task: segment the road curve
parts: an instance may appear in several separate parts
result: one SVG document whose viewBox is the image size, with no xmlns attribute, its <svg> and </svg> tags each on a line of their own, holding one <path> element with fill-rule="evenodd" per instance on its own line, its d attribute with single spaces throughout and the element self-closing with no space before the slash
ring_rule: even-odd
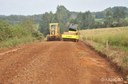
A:
<svg viewBox="0 0 128 84">
<path fill-rule="evenodd" d="M 123 84 L 122 81 L 123 80 L 121 77 L 115 70 L 105 59 L 100 56 L 94 51 L 82 43 L 78 42 L 71 42 L 65 41 L 67 42 L 59 41 L 54 41 L 52 42 L 39 42 L 23 46 L 18 49 L 14 52 L 10 52 L 5 54 L 0 55 L 0 84 Z"/>
</svg>

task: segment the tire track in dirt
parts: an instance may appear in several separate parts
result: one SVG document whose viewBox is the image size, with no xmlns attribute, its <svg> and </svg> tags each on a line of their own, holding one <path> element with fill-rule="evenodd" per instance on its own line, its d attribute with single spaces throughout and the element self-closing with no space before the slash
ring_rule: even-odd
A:
<svg viewBox="0 0 128 84">
<path fill-rule="evenodd" d="M 0 83 L 3 84 L 51 84 L 123 84 L 122 80 L 118 81 L 113 79 L 120 78 L 122 77 L 117 73 L 114 68 L 112 68 L 110 64 L 103 58 L 99 56 L 96 52 L 91 50 L 90 48 L 83 44 L 78 42 L 71 42 L 56 41 L 52 42 L 40 42 L 33 44 L 24 46 L 22 49 L 16 51 L 11 53 L 5 54 L 0 61 Z M 112 80 L 104 80 L 110 78 Z"/>
<path fill-rule="evenodd" d="M 38 44 L 33 46 L 34 45 L 27 46 L 21 50 L 18 51 L 14 53 L 9 53 L 9 54 L 4 56 L 3 60 L 0 61 L 0 67 L 1 65 L 0 71 L 0 75 L 3 75 L 1 76 L 0 77 L 0 81 L 5 82 L 9 81 L 7 80 L 9 79 L 16 75 L 17 75 L 17 74 L 22 68 L 28 64 L 30 64 L 28 63 L 32 61 L 39 56 L 37 55 L 44 52 L 47 52 L 48 51 L 50 47 L 50 43 L 48 44 L 43 44 L 45 43 L 41 44 L 42 43 Z M 43 51 L 42 49 L 43 47 Z"/>
<path fill-rule="evenodd" d="M 80 69 L 79 69 L 81 73 L 81 84 L 123 84 L 123 79 L 116 71 L 107 60 L 103 58 L 97 53 L 84 44 L 83 43 L 79 43 L 75 46 L 77 47 L 76 50 L 80 51 L 76 53 L 77 55 L 77 59 L 80 59 L 78 60 L 77 61 L 79 65 Z"/>
<path fill-rule="evenodd" d="M 15 48 L 17 49 L 13 49 L 2 53 L 0 53 L 0 56 L 10 53 L 14 52 L 20 49 L 21 48 Z M 1 58 L 0 57 L 0 59 L 1 59 Z"/>
</svg>

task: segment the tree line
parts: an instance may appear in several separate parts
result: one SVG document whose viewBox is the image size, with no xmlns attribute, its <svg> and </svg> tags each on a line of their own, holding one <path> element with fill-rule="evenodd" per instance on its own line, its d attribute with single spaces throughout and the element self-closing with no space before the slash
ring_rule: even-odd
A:
<svg viewBox="0 0 128 84">
<path fill-rule="evenodd" d="M 40 24 L 40 31 L 44 33 L 46 35 L 48 32 L 48 24 L 51 22 L 56 22 L 60 23 L 61 31 L 62 32 L 67 30 L 69 28 L 67 28 L 70 23 L 72 23 L 79 24 L 79 28 L 82 29 L 86 29 L 99 28 L 116 27 L 124 26 L 128 26 L 128 8 L 124 7 L 118 7 L 108 8 L 103 11 L 99 12 L 92 12 L 88 11 L 84 12 L 71 12 L 68 10 L 63 6 L 58 6 L 57 9 L 56 13 L 53 14 L 52 12 L 43 14 L 42 16 L 42 20 Z"/>
<path fill-rule="evenodd" d="M 100 28 L 115 27 L 124 26 L 128 26 L 128 8 L 126 7 L 117 6 L 117 7 L 108 8 L 102 11 L 96 12 L 84 11 L 86 12 L 74 12 L 70 11 L 63 6 L 61 5 L 56 7 L 58 8 L 57 9 L 55 13 L 49 12 L 47 12 L 43 14 L 37 15 L 25 16 L 19 15 L 21 16 L 17 15 L 5 16 L 0 16 L 0 19 L 5 20 L 6 20 L 11 23 L 14 24 L 15 24 L 19 23 L 23 21 L 27 18 L 29 18 L 33 19 L 34 23 L 38 25 L 39 25 L 39 31 L 43 33 L 45 35 L 47 35 L 49 32 L 49 23 L 54 22 L 56 22 L 60 24 L 61 32 L 62 34 L 64 30 L 65 31 L 69 30 L 68 29 L 68 25 L 71 23 L 73 23 L 78 24 L 80 29 L 85 29 Z"/>
</svg>

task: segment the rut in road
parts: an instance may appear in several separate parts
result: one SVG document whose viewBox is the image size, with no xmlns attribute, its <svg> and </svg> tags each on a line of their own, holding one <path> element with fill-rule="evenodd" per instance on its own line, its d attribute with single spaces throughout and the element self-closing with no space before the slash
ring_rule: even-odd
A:
<svg viewBox="0 0 128 84">
<path fill-rule="evenodd" d="M 14 52 L 3 55 L 0 56 L 0 84 L 48 84 L 113 84 L 117 83 L 118 84 L 122 84 L 122 80 L 118 81 L 113 80 L 122 77 L 117 73 L 116 73 L 115 69 L 111 67 L 111 66 L 105 59 L 101 57 L 95 52 L 85 45 L 81 43 L 73 42 L 53 41 L 55 42 L 40 42 L 28 45 L 25 46 L 18 50 Z M 110 80 L 104 80 L 109 78 L 111 78 L 111 82 Z"/>
</svg>

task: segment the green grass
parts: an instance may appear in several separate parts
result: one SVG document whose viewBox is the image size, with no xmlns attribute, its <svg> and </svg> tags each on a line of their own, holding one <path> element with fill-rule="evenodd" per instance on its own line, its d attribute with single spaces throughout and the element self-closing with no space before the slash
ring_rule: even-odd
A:
<svg viewBox="0 0 128 84">
<path fill-rule="evenodd" d="M 95 48 L 96 51 L 97 49 L 97 51 L 102 53 L 106 55 L 108 58 L 109 59 L 114 63 L 115 63 L 119 66 L 120 66 L 123 72 L 127 75 L 128 75 L 127 71 L 128 73 L 128 27 L 121 27 L 119 28 L 105 28 L 97 29 L 85 30 L 81 30 L 80 33 L 81 40 L 89 42 L 91 46 Z"/>
<path fill-rule="evenodd" d="M 20 44 L 24 44 L 35 41 L 36 39 L 35 38 L 31 36 L 26 36 L 28 37 L 23 37 L 19 39 L 17 38 L 9 39 L 5 41 L 0 42 L 0 48 L 9 47 L 16 46 Z"/>
<path fill-rule="evenodd" d="M 85 30 L 81 31 L 81 35 L 82 39 L 87 40 L 91 40 L 95 42 L 99 43 L 103 45 L 106 45 L 107 44 L 111 46 L 116 46 L 121 49 L 127 50 L 128 48 L 128 27 L 124 27 L 120 28 L 111 28 L 99 29 Z"/>
</svg>

